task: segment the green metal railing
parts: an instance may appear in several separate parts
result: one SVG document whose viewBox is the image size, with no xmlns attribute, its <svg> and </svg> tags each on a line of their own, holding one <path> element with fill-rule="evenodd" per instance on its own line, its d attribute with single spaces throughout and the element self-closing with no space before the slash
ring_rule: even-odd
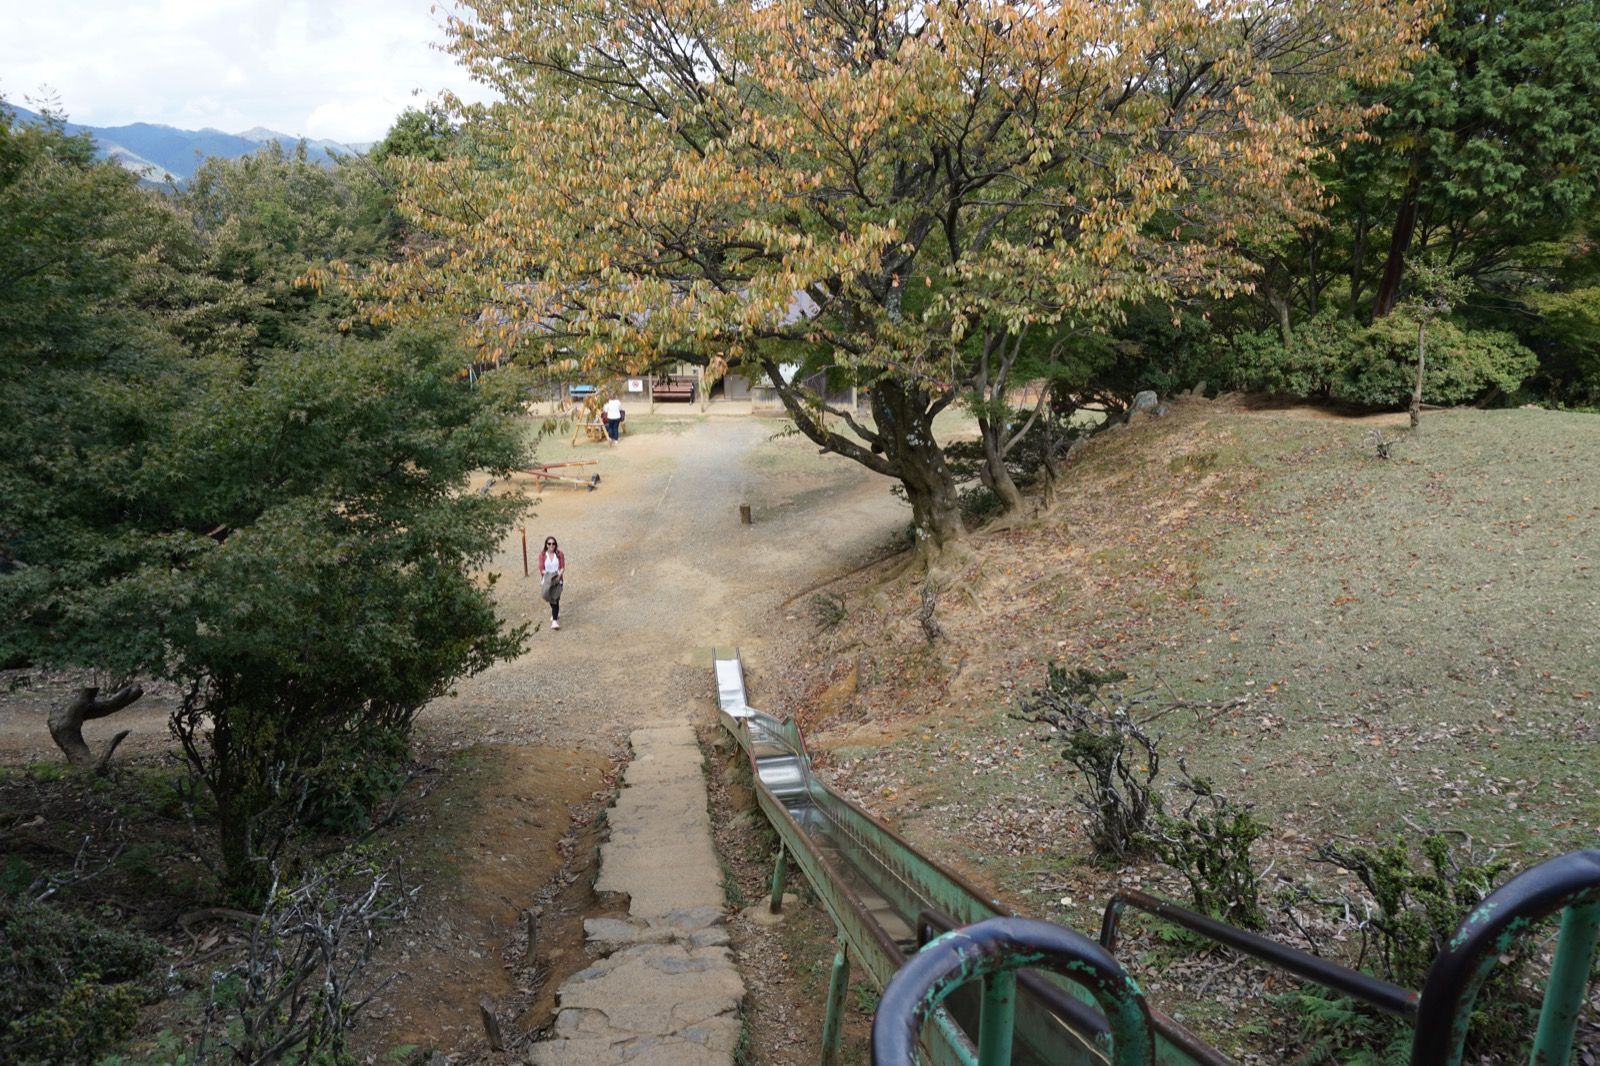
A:
<svg viewBox="0 0 1600 1066">
<path fill-rule="evenodd" d="M 798 726 L 748 707 L 738 653 L 718 652 L 715 662 L 723 724 L 749 759 L 758 803 L 781 840 L 771 883 L 771 908 L 778 911 L 791 869 L 799 869 L 836 925 L 839 944 L 831 974 L 822 1052 L 823 1066 L 837 1063 L 844 1001 L 852 963 L 883 993 L 872 1037 L 875 1066 L 908 1066 L 919 1059 L 937 1066 L 1058 1066 L 1153 1063 L 1163 1066 L 1226 1066 L 1229 1060 L 1147 1003 L 1113 957 L 1120 915 L 1129 908 L 1155 914 L 1281 971 L 1337 991 L 1415 1025 L 1412 1066 L 1458 1066 L 1477 992 L 1502 955 L 1548 917 L 1562 915 L 1558 943 L 1532 1051 L 1533 1066 L 1566 1066 L 1600 931 L 1600 851 L 1582 851 L 1546 862 L 1507 883 L 1474 911 L 1436 961 L 1420 994 L 1135 891 L 1119 891 L 1107 906 L 1099 944 L 1062 927 L 1012 916 L 1000 903 L 930 860 L 892 830 L 815 779 Z"/>
</svg>

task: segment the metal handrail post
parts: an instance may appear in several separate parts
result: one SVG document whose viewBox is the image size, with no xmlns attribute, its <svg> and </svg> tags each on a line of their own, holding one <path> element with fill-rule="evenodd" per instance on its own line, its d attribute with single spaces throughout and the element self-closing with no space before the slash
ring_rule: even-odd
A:
<svg viewBox="0 0 1600 1066">
<path fill-rule="evenodd" d="M 1105 1014 L 1113 1038 L 1113 1066 L 1154 1066 L 1156 1045 L 1149 1011 L 1137 983 L 1095 942 L 1071 930 L 1038 920 L 1009 917 L 991 919 L 941 935 L 908 960 L 886 987 L 872 1029 L 872 1061 L 875 1066 L 912 1066 L 922 1025 L 957 988 L 971 980 L 1028 967 L 1048 969 L 1082 986 Z"/>
<path fill-rule="evenodd" d="M 837 1066 L 840 1060 L 843 1022 L 842 1018 L 849 980 L 849 963 L 846 951 L 842 944 L 837 950 L 832 965 L 822 1039 L 821 1066 Z"/>
<path fill-rule="evenodd" d="M 780 840 L 771 881 L 771 890 L 769 906 L 769 913 L 776 914 L 781 913 L 783 896 L 786 888 L 787 876 L 787 846 Z"/>
<path fill-rule="evenodd" d="M 1568 907 L 1563 914 L 1557 947 L 1543 1001 L 1531 1059 L 1531 1063 L 1558 1066 L 1570 1058 L 1578 1017 L 1586 1000 L 1590 967 L 1600 936 L 1600 901 L 1584 905 Z"/>
<path fill-rule="evenodd" d="M 982 1066 L 1011 1066 L 1014 1038 L 1017 979 L 1016 970 L 991 973 L 985 980 L 981 1006 L 978 1048 L 979 1060 Z"/>
<path fill-rule="evenodd" d="M 1461 1061 L 1474 1004 L 1484 981 L 1504 956 L 1541 920 L 1568 909 L 1586 912 L 1563 922 L 1562 950 L 1546 994 L 1546 1003 L 1558 984 L 1570 995 L 1570 970 L 1586 964 L 1595 944 L 1591 933 L 1583 927 L 1600 901 L 1600 850 L 1587 850 L 1556 857 L 1522 873 L 1489 895 L 1462 923 L 1430 967 L 1420 999 L 1411 1061 L 1412 1066 L 1457 1066 Z M 1570 1035 L 1565 1048 L 1546 1047 L 1550 1057 L 1535 1062 L 1561 1065 L 1570 1054 Z M 1558 1016 L 1564 1012 L 1559 1003 L 1550 1009 L 1550 1039 L 1563 1029 Z M 1585 945 L 1588 950 L 1581 963 L 1573 957 Z"/>
</svg>

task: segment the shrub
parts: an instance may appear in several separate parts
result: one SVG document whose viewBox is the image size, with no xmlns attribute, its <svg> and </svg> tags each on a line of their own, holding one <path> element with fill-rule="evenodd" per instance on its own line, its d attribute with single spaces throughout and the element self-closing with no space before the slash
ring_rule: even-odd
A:
<svg viewBox="0 0 1600 1066">
<path fill-rule="evenodd" d="M 1266 923 L 1260 904 L 1260 877 L 1251 856 L 1252 844 L 1266 833 L 1268 827 L 1253 815 L 1251 805 L 1241 804 L 1216 792 L 1206 777 L 1191 777 L 1181 758 L 1179 765 L 1185 779 L 1177 787 L 1191 796 L 1188 802 L 1176 815 L 1157 810 L 1152 847 L 1159 858 L 1182 873 L 1189 885 L 1196 907 L 1205 913 L 1248 929 L 1262 930 Z"/>
<path fill-rule="evenodd" d="M 821 629 L 831 628 L 843 622 L 849 616 L 844 598 L 836 594 L 827 592 L 820 592 L 811 596 L 808 602 L 812 618 Z"/>
<path fill-rule="evenodd" d="M 134 984 L 148 973 L 161 954 L 160 944 L 138 934 L 106 928 L 85 917 L 24 896 L 0 901 L 0 1018 L 10 1019 L 0 1028 L 0 1061 L 24 1063 L 85 1061 L 131 1031 L 141 995 Z"/>
<path fill-rule="evenodd" d="M 313 831 L 338 835 L 361 832 L 370 826 L 372 813 L 382 801 L 392 795 L 405 784 L 410 760 L 410 747 L 406 736 L 400 731 L 380 728 L 342 742 L 332 743 L 320 770 L 310 774 L 305 803 L 300 816 L 301 823 Z"/>
<path fill-rule="evenodd" d="M 1328 1063 L 1348 1063 L 1360 1066 L 1407 1066 L 1411 1059 L 1411 1029 L 1393 1018 L 1379 1013 L 1350 997 L 1342 996 L 1321 987 L 1308 986 L 1303 989 L 1270 998 L 1291 1016 L 1300 1044 L 1295 1062 L 1312 1066 Z"/>
<path fill-rule="evenodd" d="M 1287 344 L 1276 330 L 1233 337 L 1219 355 L 1219 371 L 1228 387 L 1308 398 L 1328 398 L 1369 405 L 1392 406 L 1407 402 L 1414 380 L 1418 324 L 1402 310 L 1363 328 L 1328 311 L 1303 323 Z M 1442 406 L 1469 403 L 1494 393 L 1513 394 L 1536 370 L 1537 357 L 1508 332 L 1471 328 L 1452 318 L 1431 321 L 1427 336 L 1427 370 L 1423 399 Z"/>
<path fill-rule="evenodd" d="M 1489 894 L 1509 867 L 1508 861 L 1474 856 L 1469 848 L 1454 848 L 1444 836 L 1431 833 L 1416 843 L 1424 862 L 1415 861 L 1412 844 L 1401 836 L 1385 846 L 1324 844 L 1316 850 L 1318 859 L 1350 871 L 1371 896 L 1378 909 L 1362 927 L 1374 940 L 1383 977 L 1405 987 L 1421 989 L 1433 962 L 1471 911 Z M 1469 1035 L 1469 1048 L 1480 1055 L 1516 1048 L 1526 1033 L 1532 1012 L 1519 982 L 1528 960 L 1525 951 L 1503 955 L 1479 995 Z"/>
<path fill-rule="evenodd" d="M 357 858 L 302 877 L 296 885 L 273 884 L 260 917 L 251 930 L 244 956 L 227 969 L 214 972 L 201 1035 L 193 1059 L 203 1064 L 216 1055 L 240 1064 L 283 1062 L 337 1066 L 352 1062 L 345 1048 L 346 1033 L 390 978 L 374 980 L 367 972 L 384 928 L 407 917 L 416 890 L 403 890 L 390 875 Z"/>
<path fill-rule="evenodd" d="M 88 973 L 69 982 L 58 1000 L 11 1022 L 1 1046 L 17 1066 L 83 1061 L 108 1048 L 131 1032 L 137 1020 L 138 994 L 129 984 L 101 984 L 96 974 Z"/>
<path fill-rule="evenodd" d="M 1589 286 L 1562 292 L 1538 293 L 1527 296 L 1534 322 L 1529 329 L 1529 342 L 1540 354 L 1540 385 L 1543 392 L 1562 404 L 1592 409 L 1600 405 L 1600 286 Z"/>
<path fill-rule="evenodd" d="M 1076 798 L 1089 816 L 1090 840 L 1095 854 L 1108 861 L 1121 862 L 1149 848 L 1151 816 L 1157 807 L 1152 784 L 1160 769 L 1156 742 L 1143 730 L 1132 714 L 1139 701 L 1118 695 L 1102 696 L 1102 687 L 1127 679 L 1122 671 L 1101 672 L 1050 665 L 1045 688 L 1035 690 L 1022 702 L 1018 720 L 1051 726 L 1067 736 L 1061 756 L 1078 771 L 1081 784 Z"/>
<path fill-rule="evenodd" d="M 1507 331 L 1469 329 L 1450 319 L 1437 319 L 1428 325 L 1426 346 L 1427 366 L 1423 401 L 1447 406 L 1469 403 L 1495 393 L 1513 394 L 1537 368 L 1537 357 Z M 1334 383 L 1334 397 L 1371 405 L 1393 405 L 1407 402 L 1414 382 L 1418 323 L 1403 312 L 1383 318 L 1355 335 L 1356 344 L 1350 362 Z"/>
</svg>

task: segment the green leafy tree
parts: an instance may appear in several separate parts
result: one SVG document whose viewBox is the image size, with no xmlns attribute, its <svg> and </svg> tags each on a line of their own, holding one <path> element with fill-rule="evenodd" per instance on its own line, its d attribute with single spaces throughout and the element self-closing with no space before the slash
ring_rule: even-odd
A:
<svg viewBox="0 0 1600 1066">
<path fill-rule="evenodd" d="M 1384 317 L 1398 305 L 1407 258 L 1435 250 L 1460 277 L 1479 278 L 1512 265 L 1520 247 L 1561 236 L 1581 219 L 1598 194 L 1594 174 L 1600 170 L 1600 50 L 1600 0 L 1453 0 L 1445 19 L 1432 31 L 1429 47 L 1406 81 L 1396 83 L 1383 94 L 1390 111 L 1375 127 L 1380 151 L 1397 163 L 1400 194 L 1395 204 L 1388 254 L 1375 297 L 1374 317 Z"/>
<path fill-rule="evenodd" d="M 1318 131 L 1351 128 L 1359 115 L 1328 90 L 1348 78 L 1378 82 L 1393 77 L 1423 22 L 1421 4 L 1342 0 L 1196 5 L 1185 0 L 1038 7 L 938 2 L 714 5 L 692 0 L 509 4 L 470 0 L 450 22 L 453 51 L 506 101 L 465 115 L 476 153 L 435 162 L 400 160 L 402 210 L 431 239 L 393 269 L 346 277 L 387 300 L 384 314 L 448 311 L 474 320 L 490 352 L 517 352 L 566 374 L 637 372 L 681 360 L 707 366 L 714 377 L 736 363 L 765 376 L 800 430 L 820 446 L 901 482 L 923 551 L 934 556 L 963 534 L 954 482 L 935 437 L 933 422 L 982 372 L 971 361 L 1012 338 L 1095 328 L 1116 319 L 1120 301 L 1237 290 L 1249 268 L 1232 249 L 1311 209 L 1317 194 L 1307 172 Z M 841 380 L 869 390 L 871 421 L 832 405 L 808 381 Z"/>
<path fill-rule="evenodd" d="M 209 273 L 247 288 L 258 297 L 248 320 L 257 337 L 257 349 L 282 349 L 313 342 L 318 336 L 350 327 L 354 314 L 353 304 L 339 294 L 322 291 L 302 280 L 310 269 L 333 258 L 364 261 L 386 253 L 394 228 L 389 199 L 379 175 L 361 161 L 342 162 L 329 169 L 308 159 L 303 145 L 292 153 L 273 142 L 252 155 L 231 159 L 212 157 L 202 164 L 180 196 L 180 207 L 193 218 L 210 254 Z"/>
<path fill-rule="evenodd" d="M 436 103 L 429 103 L 423 109 L 408 108 L 399 116 L 381 141 L 368 153 L 371 161 L 380 165 L 393 158 L 414 158 L 437 162 L 444 160 L 451 152 L 457 139 L 457 134 L 444 107 Z"/>
<path fill-rule="evenodd" d="M 264 348 L 252 335 L 255 311 L 239 278 L 206 275 L 214 251 L 175 206 L 55 128 L 23 129 L 0 123 L 0 322 L 0 651 L 0 659 L 97 670 L 115 678 L 160 677 L 179 682 L 188 694 L 173 726 L 214 803 L 226 881 L 237 899 L 254 903 L 269 880 L 267 865 L 298 819 L 311 777 L 353 746 L 407 733 L 414 711 L 458 677 L 518 651 L 521 636 L 498 623 L 487 587 L 474 576 L 522 509 L 522 501 L 462 493 L 469 471 L 526 465 L 515 383 L 505 374 L 473 388 L 457 378 L 462 356 L 448 335 L 410 330 L 378 341 L 344 338 L 287 319 L 288 347 Z M 336 234 L 310 201 L 311 219 L 290 218 L 299 200 L 289 197 L 264 207 L 255 222 L 276 226 L 258 240 L 234 215 L 229 246 L 303 253 L 295 233 Z M 259 164 L 318 184 L 322 179 L 269 154 Z M 233 325 L 202 344 L 208 321 Z"/>
</svg>

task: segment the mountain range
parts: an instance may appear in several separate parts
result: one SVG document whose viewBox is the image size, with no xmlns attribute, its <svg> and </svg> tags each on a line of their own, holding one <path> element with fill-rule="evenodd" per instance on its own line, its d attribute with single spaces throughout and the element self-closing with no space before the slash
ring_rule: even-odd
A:
<svg viewBox="0 0 1600 1066">
<path fill-rule="evenodd" d="M 191 177 L 206 157 L 236 158 L 259 151 L 264 145 L 275 142 L 291 153 L 303 139 L 260 127 L 235 134 L 213 129 L 189 130 L 144 122 L 119 126 L 99 127 L 67 122 L 64 127 L 69 134 L 88 133 L 94 141 L 99 155 L 113 160 L 151 183 L 182 182 Z M 309 159 L 330 167 L 336 157 L 361 154 L 372 144 L 346 144 L 325 139 L 305 140 Z M 0 104 L 14 113 L 21 122 L 41 122 L 42 115 L 3 100 Z"/>
</svg>

